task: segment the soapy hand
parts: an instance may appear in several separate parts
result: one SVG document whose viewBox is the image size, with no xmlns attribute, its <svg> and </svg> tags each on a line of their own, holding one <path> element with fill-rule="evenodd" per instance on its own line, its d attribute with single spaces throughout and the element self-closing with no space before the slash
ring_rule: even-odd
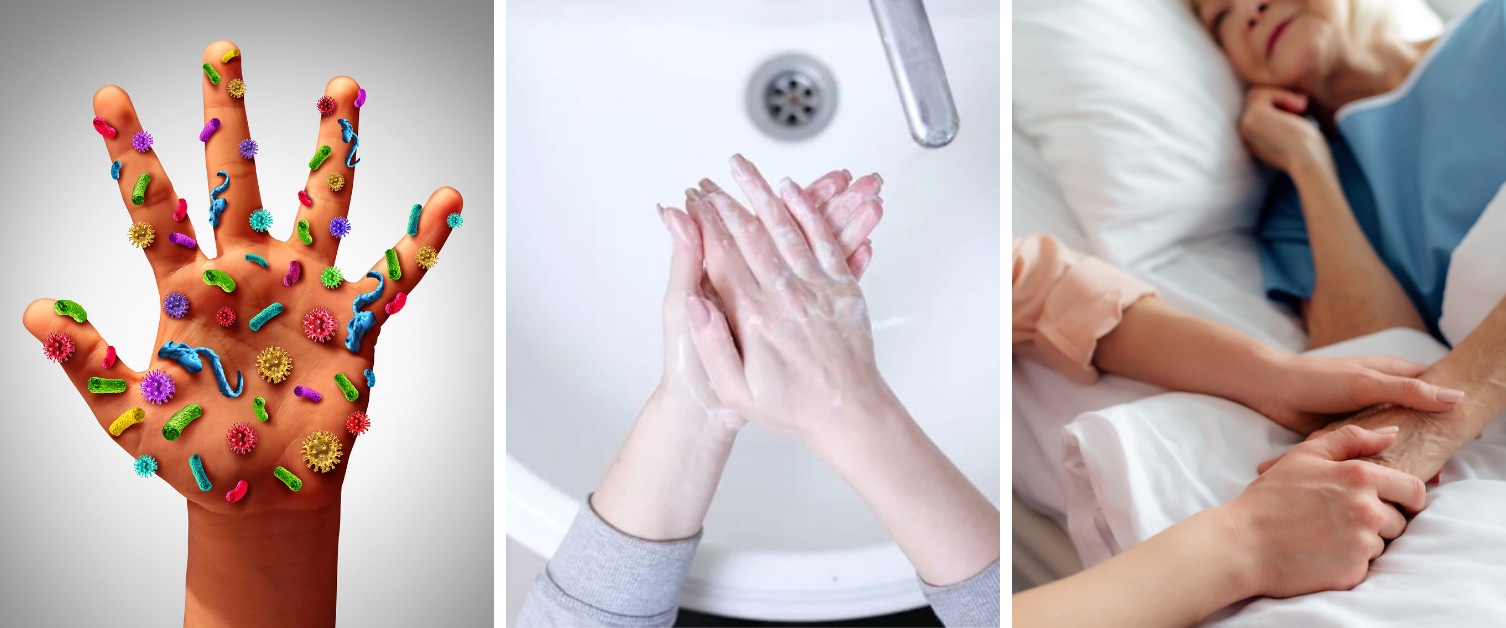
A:
<svg viewBox="0 0 1506 628">
<path fill-rule="evenodd" d="M 777 430 L 808 437 L 878 404 L 894 400 L 877 368 L 866 304 L 845 254 L 841 236 L 826 225 L 808 194 L 786 178 L 777 193 L 742 156 L 733 156 L 733 176 L 755 210 L 753 214 L 708 179 L 692 197 L 689 206 L 703 236 L 708 275 L 721 303 L 700 295 L 688 296 L 684 304 L 695 346 L 718 397 L 734 413 Z"/>
<path fill-rule="evenodd" d="M 705 272 L 705 245 L 701 229 L 689 215 L 678 209 L 660 207 L 659 214 L 671 236 L 673 247 L 669 285 L 663 300 L 664 339 L 664 371 L 652 401 L 698 416 L 710 415 L 731 430 L 739 429 L 747 421 L 723 403 L 712 387 L 692 340 L 686 317 L 686 299 L 698 296 L 720 305 L 722 299 Z M 882 217 L 882 202 L 879 197 L 882 181 L 876 174 L 853 179 L 846 170 L 831 172 L 819 178 L 804 190 L 821 217 L 839 237 L 846 264 L 854 276 L 862 276 L 874 252 L 868 235 Z M 686 189 L 686 207 L 692 207 L 704 195 L 698 189 Z M 753 168 L 745 160 L 734 168 Z"/>
</svg>

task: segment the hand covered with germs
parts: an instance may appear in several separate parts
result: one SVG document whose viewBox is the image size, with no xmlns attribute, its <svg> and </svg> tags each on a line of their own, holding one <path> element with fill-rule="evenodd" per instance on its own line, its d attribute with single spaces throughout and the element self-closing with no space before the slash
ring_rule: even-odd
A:
<svg viewBox="0 0 1506 628">
<path fill-rule="evenodd" d="M 72 301 L 36 300 L 25 311 L 24 323 L 83 396 L 102 429 L 137 461 L 121 460 L 121 471 L 160 476 L 191 501 L 216 513 L 317 508 L 337 499 L 357 434 L 370 429 L 368 370 L 373 368 L 374 347 L 384 325 L 428 272 L 452 229 L 461 225 L 462 196 L 449 186 L 434 191 L 406 232 L 390 226 L 398 242 L 362 276 L 341 277 L 333 266 L 341 239 L 353 227 L 347 216 L 359 161 L 359 112 L 366 95 L 353 78 L 332 78 L 308 114 L 319 119 L 314 155 L 310 170 L 305 190 L 277 190 L 268 195 L 271 202 L 298 203 L 297 224 L 272 224 L 257 183 L 255 145 L 245 110 L 244 60 L 233 43 L 219 40 L 203 53 L 204 145 L 207 181 L 203 194 L 178 194 L 151 148 L 153 141 L 186 142 L 187 138 L 149 137 L 127 93 L 113 85 L 94 94 L 95 128 L 102 136 L 129 218 L 123 239 L 97 244 L 141 247 L 155 277 L 161 308 L 153 358 L 139 371 L 120 360 Z M 195 225 L 214 229 L 219 255 L 212 258 L 196 241 Z M 196 455 L 210 488 L 203 490 L 189 460 Z M 172 430 L 171 418 L 199 415 Z M 215 372 L 216 357 L 223 371 L 224 386 Z M 88 293 L 73 293 L 86 306 Z M 296 281 L 289 268 L 300 266 Z M 291 475 L 273 475 L 279 467 Z"/>
</svg>

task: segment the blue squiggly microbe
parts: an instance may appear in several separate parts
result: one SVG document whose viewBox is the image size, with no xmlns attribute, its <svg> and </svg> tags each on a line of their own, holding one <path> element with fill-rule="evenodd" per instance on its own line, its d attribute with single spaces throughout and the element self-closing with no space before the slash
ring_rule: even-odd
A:
<svg viewBox="0 0 1506 628">
<path fill-rule="evenodd" d="M 268 268 L 268 263 L 266 259 L 259 255 L 255 254 L 246 254 L 245 259 L 254 263 L 264 268 Z"/>
<path fill-rule="evenodd" d="M 361 310 L 372 304 L 381 297 L 385 286 L 385 278 L 379 271 L 371 270 L 365 276 L 379 279 L 379 285 L 375 290 L 358 295 L 353 301 L 352 306 L 353 315 L 347 326 L 348 334 L 344 345 L 352 352 L 359 352 L 361 348 L 361 339 L 371 328 L 375 322 L 374 313 Z"/>
<path fill-rule="evenodd" d="M 220 216 L 228 204 L 227 200 L 218 198 L 218 195 L 223 193 L 228 189 L 229 181 L 229 176 L 225 171 L 221 170 L 216 174 L 224 178 L 223 182 L 218 186 L 212 189 L 211 195 L 210 214 L 210 224 L 214 227 L 218 227 L 220 223 Z"/>
<path fill-rule="evenodd" d="M 112 179 L 116 180 L 120 180 L 122 165 L 123 165 L 121 161 L 113 161 L 111 168 L 111 173 Z"/>
<path fill-rule="evenodd" d="M 212 350 L 205 347 L 191 347 L 186 343 L 176 343 L 169 340 L 159 349 L 158 354 L 160 358 L 174 360 L 187 371 L 191 374 L 196 374 L 203 370 L 203 362 L 199 354 L 206 354 L 210 357 L 212 370 L 221 393 L 228 398 L 237 398 L 243 391 L 244 379 L 241 372 L 237 371 L 238 385 L 232 393 L 222 366 L 220 357 Z"/>
<path fill-rule="evenodd" d="M 348 151 L 346 162 L 347 167 L 355 167 L 361 160 L 357 158 L 352 161 L 355 156 L 357 150 L 360 146 L 359 138 L 353 129 L 352 125 L 348 119 L 339 119 L 338 122 L 341 127 L 342 133 L 342 140 L 346 143 L 351 145 Z"/>
<path fill-rule="evenodd" d="M 368 388 L 374 387 L 375 383 L 375 375 L 373 370 L 368 368 L 364 372 L 366 379 Z"/>
</svg>

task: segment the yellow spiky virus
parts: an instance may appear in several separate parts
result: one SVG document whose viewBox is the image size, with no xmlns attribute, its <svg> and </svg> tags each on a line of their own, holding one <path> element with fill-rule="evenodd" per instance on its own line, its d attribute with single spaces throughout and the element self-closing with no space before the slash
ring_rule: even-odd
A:
<svg viewBox="0 0 1506 628">
<path fill-rule="evenodd" d="M 282 382 L 290 372 L 292 361 L 290 355 L 280 347 L 272 346 L 261 351 L 256 360 L 256 365 L 261 378 L 273 384 Z"/>
<path fill-rule="evenodd" d="M 345 181 L 343 176 L 337 172 L 331 172 L 326 178 L 326 187 L 333 192 L 338 192 L 343 188 Z"/>
<path fill-rule="evenodd" d="M 425 246 L 417 251 L 415 256 L 418 265 L 425 270 L 432 269 L 437 263 L 437 251 L 431 247 Z"/>
<path fill-rule="evenodd" d="M 307 466 L 321 473 L 328 472 L 340 463 L 341 452 L 341 444 L 331 432 L 321 430 L 310 434 L 304 441 L 302 445 L 302 456 Z"/>
<path fill-rule="evenodd" d="M 246 92 L 246 85 L 242 80 L 237 78 L 229 82 L 227 86 L 227 90 L 230 96 L 238 99 L 243 97 Z"/>
<path fill-rule="evenodd" d="M 149 246 L 153 243 L 155 235 L 155 231 L 149 223 L 142 221 L 137 221 L 128 227 L 127 236 L 128 240 L 132 246 L 143 249 Z"/>
</svg>

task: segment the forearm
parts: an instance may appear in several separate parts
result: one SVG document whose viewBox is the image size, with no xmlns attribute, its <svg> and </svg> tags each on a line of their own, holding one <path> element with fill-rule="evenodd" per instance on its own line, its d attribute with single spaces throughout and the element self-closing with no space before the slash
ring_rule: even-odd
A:
<svg viewBox="0 0 1506 628">
<path fill-rule="evenodd" d="M 954 584 L 977 574 L 999 558 L 999 513 L 922 431 L 887 389 L 879 398 L 808 437 L 811 448 L 842 476 L 865 501 L 915 567 L 919 576 L 927 583 L 940 586 Z"/>
<path fill-rule="evenodd" d="M 648 402 L 592 498 L 592 504 L 601 518 L 622 532 L 645 540 L 670 540 L 691 537 L 700 531 L 735 439 L 735 432 L 685 396 L 662 393 L 662 387 Z"/>
<path fill-rule="evenodd" d="M 340 511 L 338 498 L 332 503 L 315 510 L 278 510 L 246 515 L 213 513 L 190 501 L 188 505 L 188 542 L 184 626 L 335 626 Z"/>
<path fill-rule="evenodd" d="M 1313 158 L 1294 166 L 1290 172 L 1302 201 L 1313 259 L 1315 280 L 1310 302 L 1303 312 L 1308 324 L 1311 346 L 1319 347 L 1393 327 L 1408 327 L 1426 331 L 1426 325 L 1402 287 L 1377 253 L 1363 232 L 1349 205 L 1329 159 Z"/>
<path fill-rule="evenodd" d="M 1156 298 L 1140 299 L 1124 312 L 1121 324 L 1100 340 L 1093 362 L 1099 369 L 1152 383 L 1169 389 L 1213 395 L 1238 401 L 1252 407 L 1260 407 L 1262 396 L 1270 392 L 1281 375 L 1280 361 L 1290 354 L 1270 347 L 1232 328 L 1179 311 Z"/>
<path fill-rule="evenodd" d="M 1104 626 L 1117 628 L 1191 626 L 1229 604 L 1255 594 L 1252 561 L 1232 546 L 1239 533 L 1234 520 L 1222 508 L 1216 507 L 1197 514 L 1105 562 L 1061 580 L 1013 595 L 1013 620 L 1016 625 L 1080 627 Z"/>
<path fill-rule="evenodd" d="M 1431 366 L 1421 377 L 1428 382 L 1465 391 L 1463 399 L 1451 410 L 1443 414 L 1453 414 L 1460 417 L 1470 433 L 1477 434 L 1506 409 L 1506 298 L 1497 304 L 1480 324 L 1473 330 L 1447 355 Z"/>
</svg>

